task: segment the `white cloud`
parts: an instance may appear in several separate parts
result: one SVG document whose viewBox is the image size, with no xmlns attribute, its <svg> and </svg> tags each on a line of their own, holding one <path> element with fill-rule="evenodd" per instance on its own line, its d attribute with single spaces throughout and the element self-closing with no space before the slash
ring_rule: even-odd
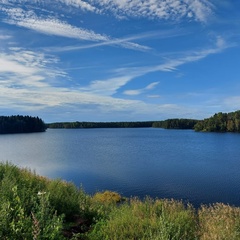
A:
<svg viewBox="0 0 240 240">
<path fill-rule="evenodd" d="M 97 41 L 106 41 L 110 39 L 107 36 L 99 34 L 94 33 L 93 31 L 75 27 L 65 22 L 52 18 L 41 18 L 36 15 L 33 11 L 25 11 L 19 8 L 8 8 L 10 9 L 5 8 L 4 10 L 8 14 L 9 18 L 4 20 L 7 23 L 23 27 L 39 32 L 46 34 L 60 36 L 69 38 L 73 38 L 82 40 Z"/>
<path fill-rule="evenodd" d="M 117 90 L 118 89 L 126 84 L 136 76 L 133 75 L 123 75 L 125 76 L 114 77 L 109 79 L 103 80 L 96 80 L 90 83 L 90 85 L 81 89 L 81 90 L 89 92 L 94 93 L 101 95 L 110 95 L 108 96 L 115 94 Z"/>
<path fill-rule="evenodd" d="M 183 56 L 173 57 L 171 59 L 167 59 L 164 63 L 154 66 L 144 67 L 122 68 L 117 69 L 113 72 L 118 75 L 104 80 L 100 80 L 94 81 L 88 86 L 81 90 L 92 92 L 97 92 L 104 95 L 112 95 L 116 93 L 119 88 L 125 85 L 132 80 L 137 77 L 143 76 L 148 73 L 160 71 L 167 72 L 171 72 L 177 70 L 178 67 L 188 63 L 195 62 L 205 58 L 212 54 L 216 54 L 221 52 L 227 48 L 232 47 L 232 45 L 228 45 L 227 43 L 219 45 L 218 41 L 219 41 L 217 37 L 215 44 L 212 48 L 207 48 L 202 50 L 189 52 L 187 53 L 183 53 Z M 126 90 L 124 93 L 127 95 L 136 95 L 142 93 L 142 88 L 137 90 Z M 150 85 L 146 87 L 150 89 L 155 87 L 159 83 L 157 82 Z"/>
<path fill-rule="evenodd" d="M 165 30 L 148 32 L 135 35 L 129 37 L 119 38 L 112 38 L 105 42 L 100 42 L 88 44 L 77 46 L 70 46 L 54 47 L 46 48 L 47 51 L 60 52 L 68 51 L 72 51 L 86 49 L 109 45 L 117 45 L 130 49 L 142 51 L 147 51 L 152 49 L 148 46 L 140 45 L 129 41 L 136 41 L 134 40 L 153 38 L 163 39 L 170 38 L 178 36 L 181 36 L 185 34 L 183 31 L 178 30 L 174 30 L 170 29 L 172 30 Z"/>
<path fill-rule="evenodd" d="M 98 109 L 100 114 L 117 111 L 120 112 L 130 112 L 133 114 L 143 114 L 149 111 L 150 106 L 154 108 L 154 114 L 156 114 L 155 110 L 162 113 L 167 111 L 166 106 L 154 105 L 149 106 L 149 105 L 142 101 L 119 99 L 121 98 L 114 98 L 108 95 L 104 95 L 104 89 L 107 91 L 114 92 L 116 88 L 114 84 L 118 86 L 118 88 L 123 85 L 133 77 L 129 76 L 120 78 L 110 79 L 109 82 L 97 81 L 93 82 L 87 92 L 77 88 L 73 89 L 62 87 L 58 87 L 51 83 L 51 80 L 54 76 L 64 74 L 64 73 L 54 67 L 58 60 L 53 57 L 43 55 L 45 54 L 25 50 L 20 48 L 13 48 L 7 53 L 1 53 L 0 58 L 1 62 L 0 63 L 0 108 L 5 110 L 6 106 L 11 106 L 12 112 L 15 108 L 16 111 L 39 111 L 58 107 L 65 108 L 82 106 L 86 108 L 91 105 Z M 153 83 L 146 86 L 146 89 L 152 89 L 157 83 Z M 110 89 L 109 84 L 112 84 Z"/>
<path fill-rule="evenodd" d="M 141 94 L 143 91 L 142 89 L 139 89 L 135 90 L 127 90 L 123 92 L 123 94 L 133 96 Z"/>
<path fill-rule="evenodd" d="M 14 60 L 10 59 L 8 56 L 1 54 L 0 57 L 0 72 L 2 73 L 11 72 L 15 74 L 28 75 L 32 74 L 37 70 L 35 69 L 26 67 L 23 65 Z"/>
<path fill-rule="evenodd" d="M 192 62 L 198 61 L 207 57 L 210 55 L 215 54 L 221 53 L 223 51 L 228 48 L 233 47 L 233 44 L 228 44 L 223 38 L 218 36 L 216 39 L 213 47 L 211 47 L 201 50 L 188 52 L 181 54 L 184 56 L 180 57 L 176 57 L 166 61 L 165 63 L 152 68 L 153 69 L 149 71 L 173 71 L 177 69 L 177 67 L 182 66 L 180 65 L 186 64 Z"/>
<path fill-rule="evenodd" d="M 231 110 L 229 111 L 235 111 L 240 109 L 240 96 L 233 96 L 231 97 L 225 98 L 223 103 L 224 103 L 225 106 L 229 109 Z"/>
<path fill-rule="evenodd" d="M 188 18 L 197 21 L 206 23 L 208 19 L 213 13 L 214 7 L 210 0 L 90 0 L 86 1 L 80 0 L 56 0 L 52 1 L 48 0 L 5 0 L 4 3 L 16 4 L 17 3 L 24 4 L 22 3 L 35 4 L 42 5 L 43 6 L 47 4 L 55 6 L 60 3 L 71 7 L 100 14 L 111 14 L 115 16 L 120 19 L 125 18 L 149 18 L 171 20 L 178 20 L 184 18 Z"/>
<path fill-rule="evenodd" d="M 50 69 L 51 64 L 55 64 L 58 60 L 54 57 L 46 56 L 43 54 L 25 50 L 18 48 L 12 48 L 6 53 L 0 53 L 0 71 L 1 75 L 0 79 L 3 86 L 11 89 L 15 87 L 19 89 L 22 88 L 33 89 L 41 87 L 47 87 L 50 85 L 46 81 L 47 78 L 54 78 L 57 76 L 65 76 L 65 73 L 63 71 L 56 69 Z"/>
<path fill-rule="evenodd" d="M 75 120 L 79 120 L 75 117 L 79 116 L 82 119 L 81 113 L 93 105 L 95 110 L 94 117 L 104 117 L 106 120 L 106 114 L 109 114 L 108 119 L 118 121 L 120 116 L 125 116 L 126 112 L 129 120 L 130 115 L 142 117 L 153 117 L 161 114 L 162 117 L 169 116 L 174 113 L 174 116 L 181 116 L 187 112 L 195 113 L 194 109 L 187 109 L 184 107 L 172 104 L 147 104 L 142 101 L 121 99 L 108 96 L 102 96 L 95 94 L 79 92 L 80 91 L 68 91 L 68 89 L 62 88 L 51 88 L 35 91 L 28 89 L 5 88 L 0 85 L 0 108 L 2 109 L 10 105 L 12 110 L 28 112 L 38 112 L 43 110 L 46 111 L 50 108 L 52 113 L 59 114 L 59 109 L 66 111 L 77 109 L 78 115 L 74 115 Z M 114 114 L 115 111 L 118 113 L 115 118 Z M 61 119 L 65 118 L 61 115 Z"/>
<path fill-rule="evenodd" d="M 85 1 L 79 0 L 55 0 L 57 1 L 73 7 L 80 8 L 84 10 L 90 11 L 93 12 L 97 12 L 98 10 L 92 5 Z"/>
<path fill-rule="evenodd" d="M 128 41 L 132 38 L 126 38 L 120 39 L 114 38 L 101 34 L 95 33 L 94 31 L 81 28 L 73 26 L 67 23 L 54 18 L 48 17 L 47 18 L 39 17 L 32 11 L 25 11 L 20 8 L 1 8 L 6 14 L 7 12 L 8 18 L 4 20 L 9 24 L 17 25 L 18 26 L 27 28 L 44 34 L 76 39 L 87 41 L 99 42 L 101 43 L 96 43 L 91 45 L 79 47 L 80 48 L 88 48 L 106 45 L 114 45 L 119 46 L 125 48 L 136 50 L 145 51 L 150 49 L 149 47 L 145 46 L 135 43 Z M 65 48 L 65 50 L 72 50 L 71 46 L 70 48 Z"/>
<path fill-rule="evenodd" d="M 78 88 L 73 89 L 65 87 L 59 87 L 57 83 L 51 84 L 55 77 L 64 75 L 65 73 L 55 67 L 58 60 L 53 57 L 43 55 L 45 54 L 25 50 L 20 48 L 13 48 L 7 53 L 0 53 L 0 109 L 10 105 L 12 109 L 21 110 L 34 110 L 34 111 L 47 108 L 77 104 L 78 105 L 94 105 L 115 111 L 122 111 L 127 108 L 131 109 L 133 106 L 140 105 L 140 101 L 132 101 L 121 99 L 116 99 L 109 96 L 103 96 L 101 92 L 105 86 L 103 82 L 96 81 L 92 85 L 91 92 L 85 92 Z M 115 79 L 116 84 L 121 84 L 124 79 Z"/>
<path fill-rule="evenodd" d="M 151 98 L 160 98 L 161 96 L 157 94 L 153 95 L 149 95 L 146 97 Z"/>
<path fill-rule="evenodd" d="M 208 17 L 211 15 L 214 8 L 214 5 L 210 2 L 212 1 L 206 0 L 185 0 L 186 4 L 188 4 L 188 14 L 190 14 L 190 16 L 188 17 L 194 16 L 195 20 L 202 22 L 207 22 Z"/>
<path fill-rule="evenodd" d="M 80 0 L 1 0 L 3 4 L 9 4 L 13 5 L 20 4 L 36 4 L 41 6 L 53 4 L 55 7 L 56 9 L 57 5 L 57 4 L 61 3 L 68 6 L 76 8 L 80 8 L 80 9 L 93 12 L 97 12 L 98 10 L 92 5 L 86 1 Z"/>
<path fill-rule="evenodd" d="M 160 82 L 154 82 L 150 84 L 144 89 L 148 90 L 151 90 L 155 88 L 159 83 Z"/>
<path fill-rule="evenodd" d="M 206 22 L 209 16 L 212 14 L 213 6 L 210 1 L 206 0 L 182 0 L 184 1 L 176 0 L 167 0 L 163 1 L 159 0 L 146 0 L 144 1 L 138 0 L 90 0 L 91 3 L 96 5 L 102 12 L 110 12 L 119 17 L 137 17 L 165 19 L 168 20 L 168 19 L 177 20 L 186 17 L 191 18 L 197 21 Z"/>
<path fill-rule="evenodd" d="M 216 45 L 218 48 L 225 48 L 226 44 L 226 42 L 221 36 L 217 36 Z"/>
<path fill-rule="evenodd" d="M 151 50 L 151 48 L 147 46 L 146 46 L 131 42 L 129 42 L 129 38 L 120 38 L 116 39 L 112 38 L 108 38 L 110 39 L 107 41 L 95 43 L 88 44 L 77 46 L 72 46 L 54 47 L 46 48 L 46 51 L 61 52 L 69 51 L 73 51 L 85 49 L 94 48 L 102 46 L 109 46 L 107 45 L 114 46 L 118 46 L 129 49 L 140 51 L 146 51 Z M 138 39 L 138 37 L 135 38 Z M 133 39 L 132 37 L 131 39 Z"/>
<path fill-rule="evenodd" d="M 129 112 L 136 116 L 146 115 L 151 114 L 155 116 L 159 114 L 166 114 L 169 118 L 171 113 L 174 113 L 174 117 L 181 116 L 184 112 L 197 113 L 192 109 L 187 109 L 182 106 L 167 104 L 161 105 L 144 103 L 143 101 L 130 100 L 115 98 L 111 96 L 120 88 L 137 76 L 137 72 L 140 74 L 145 74 L 151 71 L 155 71 L 162 68 L 158 67 L 146 68 L 144 70 L 136 68 L 132 69 L 132 74 L 128 70 L 128 75 L 124 75 L 109 79 L 107 81 L 99 80 L 92 83 L 84 89 L 80 88 L 73 89 L 55 86 L 51 84 L 51 80 L 46 81 L 51 75 L 58 74 L 60 75 L 64 73 L 55 69 L 54 65 L 58 61 L 53 57 L 43 55 L 45 54 L 28 51 L 18 48 L 14 48 L 7 54 L 0 54 L 0 65 L 0 108 L 3 109 L 9 106 L 17 111 L 34 111 L 59 107 L 68 109 L 72 106 L 79 108 L 87 108 L 92 105 L 95 109 L 99 109 L 99 114 L 118 112 L 119 114 Z M 143 91 L 148 91 L 157 86 L 158 82 L 154 82 L 142 89 L 130 90 L 124 94 L 133 95 L 141 93 Z M 240 101 L 237 97 L 234 102 Z M 184 64 L 183 59 L 179 63 Z M 204 52 L 214 52 L 209 50 Z M 120 74 L 123 69 L 117 73 Z M 154 95 L 151 97 L 160 97 Z"/>
<path fill-rule="evenodd" d="M 126 95 L 132 95 L 130 96 L 138 95 L 150 90 L 154 89 L 159 83 L 160 82 L 154 82 L 150 84 L 144 88 L 132 90 L 125 90 L 123 93 Z"/>
<path fill-rule="evenodd" d="M 1 35 L 0 33 L 0 40 L 7 40 L 11 38 L 11 36 L 9 35 Z"/>
</svg>

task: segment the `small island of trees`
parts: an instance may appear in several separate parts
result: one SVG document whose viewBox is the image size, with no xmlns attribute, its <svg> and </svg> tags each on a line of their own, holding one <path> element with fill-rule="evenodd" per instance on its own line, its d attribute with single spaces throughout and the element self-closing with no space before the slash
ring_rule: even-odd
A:
<svg viewBox="0 0 240 240">
<path fill-rule="evenodd" d="M 0 134 L 17 133 L 26 133 L 39 132 L 43 132 L 46 130 L 46 126 L 42 119 L 38 118 L 40 117 L 36 117 L 26 116 L 17 115 L 15 116 L 0 116 Z"/>
</svg>

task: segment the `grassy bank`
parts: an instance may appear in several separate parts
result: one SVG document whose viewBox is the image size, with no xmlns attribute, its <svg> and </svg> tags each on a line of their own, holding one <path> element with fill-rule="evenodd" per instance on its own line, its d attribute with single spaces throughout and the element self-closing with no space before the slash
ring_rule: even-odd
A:
<svg viewBox="0 0 240 240">
<path fill-rule="evenodd" d="M 119 194 L 107 191 L 90 196 L 81 189 L 71 183 L 59 180 L 52 180 L 39 176 L 35 173 L 26 169 L 21 169 L 9 163 L 0 163 L 0 239 L 71 239 L 106 240 L 104 239 L 119 240 L 133 239 L 160 240 L 189 240 L 193 239 L 206 240 L 235 240 L 240 239 L 240 208 L 217 203 L 210 206 L 202 206 L 198 209 L 194 209 L 191 205 L 185 205 L 180 201 L 164 199 L 166 200 L 147 198 L 141 201 L 137 198 L 123 199 Z"/>
</svg>

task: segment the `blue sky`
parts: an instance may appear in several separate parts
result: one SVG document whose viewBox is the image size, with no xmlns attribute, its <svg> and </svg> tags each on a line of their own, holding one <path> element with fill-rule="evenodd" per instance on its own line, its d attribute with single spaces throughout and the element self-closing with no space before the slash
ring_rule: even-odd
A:
<svg viewBox="0 0 240 240">
<path fill-rule="evenodd" d="M 134 121 L 161 120 L 169 118 L 189 118 L 202 119 L 210 116 L 217 112 L 232 112 L 240 109 L 240 0 L 71 0 L 0 0 L 0 115 L 13 115 L 17 114 L 39 116 L 46 122 L 65 121 Z"/>
</svg>

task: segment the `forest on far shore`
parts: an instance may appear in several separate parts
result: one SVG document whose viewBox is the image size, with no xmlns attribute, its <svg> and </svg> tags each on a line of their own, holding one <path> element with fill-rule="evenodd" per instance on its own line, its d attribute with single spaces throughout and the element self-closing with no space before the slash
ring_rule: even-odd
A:
<svg viewBox="0 0 240 240">
<path fill-rule="evenodd" d="M 46 124 L 48 128 L 67 128 L 65 129 L 72 128 L 132 128 L 151 127 L 169 129 L 194 129 L 195 131 L 212 132 L 240 132 L 240 110 L 228 113 L 224 113 L 220 112 L 213 115 L 212 117 L 201 120 L 182 118 L 176 118 L 159 121 L 127 122 L 78 122 L 80 121 L 72 122 L 58 122 Z"/>
<path fill-rule="evenodd" d="M 0 134 L 17 133 L 26 133 L 39 132 L 43 132 L 46 130 L 46 126 L 42 119 L 38 118 L 39 117 L 23 116 L 17 115 L 15 116 L 0 116 Z"/>
<path fill-rule="evenodd" d="M 57 122 L 45 124 L 42 119 L 38 117 L 22 116 L 18 115 L 14 116 L 0 116 L 0 134 L 13 133 L 21 133 L 40 132 L 44 132 L 47 128 L 51 128 L 55 129 L 60 128 L 68 129 L 91 128 L 146 128 L 151 127 L 169 129 L 192 129 L 196 131 L 209 132 L 240 132 L 240 110 L 234 112 L 226 113 L 219 112 L 208 118 L 201 120 L 181 118 L 176 118 L 159 121 L 147 121 L 125 122 L 82 122 L 78 121 L 74 122 Z"/>
<path fill-rule="evenodd" d="M 220 112 L 215 114 L 211 117 L 197 122 L 194 128 L 195 131 L 214 132 L 240 132 L 240 110 L 237 111 L 228 113 L 224 113 Z"/>
</svg>

